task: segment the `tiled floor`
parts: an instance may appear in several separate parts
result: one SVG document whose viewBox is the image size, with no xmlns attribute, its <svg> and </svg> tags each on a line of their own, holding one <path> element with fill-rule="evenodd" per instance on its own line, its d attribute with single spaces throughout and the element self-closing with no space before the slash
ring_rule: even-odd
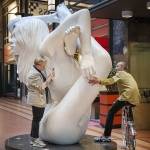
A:
<svg viewBox="0 0 150 150">
<path fill-rule="evenodd" d="M 21 102 L 17 100 L 5 98 L 0 98 L 0 150 L 4 150 L 4 144 L 6 139 L 16 135 L 25 134 L 30 132 L 31 121 L 32 117 L 31 112 L 31 107 L 26 105 Z M 146 131 L 137 131 L 137 146 L 136 150 L 150 150 L 150 130 Z M 103 132 L 103 128 L 100 127 L 98 122 L 92 121 L 88 123 L 90 124 L 89 125 L 86 134 L 97 136 L 101 135 Z M 121 129 L 114 129 L 112 135 L 113 140 L 116 142 L 117 142 L 118 147 L 117 150 L 120 150 L 121 148 L 122 140 Z"/>
</svg>

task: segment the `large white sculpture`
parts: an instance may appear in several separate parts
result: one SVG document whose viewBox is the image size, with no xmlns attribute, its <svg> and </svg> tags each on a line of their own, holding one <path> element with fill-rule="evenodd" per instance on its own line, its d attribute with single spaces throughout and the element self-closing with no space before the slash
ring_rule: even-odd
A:
<svg viewBox="0 0 150 150">
<path fill-rule="evenodd" d="M 72 144 L 78 142 L 85 133 L 89 121 L 91 104 L 97 95 L 100 90 L 98 86 L 91 86 L 88 82 L 88 78 L 95 73 L 102 78 L 106 78 L 111 69 L 111 60 L 109 55 L 91 36 L 90 20 L 90 16 L 89 11 L 85 9 L 79 11 L 72 14 L 69 11 L 64 5 L 60 5 L 57 10 L 57 13 L 52 15 L 46 16 L 45 20 L 45 16 L 35 17 L 27 17 L 15 20 L 9 24 L 9 28 L 11 32 L 12 36 L 12 45 L 16 55 L 18 55 L 18 61 L 17 63 L 20 80 L 26 83 L 27 74 L 29 70 L 33 63 L 34 58 L 39 55 L 43 55 L 48 57 L 50 67 L 55 68 L 55 77 L 50 86 L 52 102 L 45 113 L 40 125 L 40 137 L 45 140 L 53 143 L 60 144 Z M 48 22 L 59 22 L 60 24 L 53 32 L 49 33 L 48 28 L 46 24 Z M 72 57 L 78 47 L 80 51 L 81 57 L 80 63 L 77 63 L 73 57 Z"/>
</svg>

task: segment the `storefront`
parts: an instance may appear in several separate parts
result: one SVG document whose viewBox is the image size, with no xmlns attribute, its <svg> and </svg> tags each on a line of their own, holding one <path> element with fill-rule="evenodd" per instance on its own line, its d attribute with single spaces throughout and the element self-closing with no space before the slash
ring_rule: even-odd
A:
<svg viewBox="0 0 150 150">
<path fill-rule="evenodd" d="M 148 119 L 150 111 L 149 107 L 150 103 L 150 78 L 149 80 L 150 72 L 149 70 L 150 62 L 149 60 L 150 56 L 150 6 L 147 0 L 138 1 L 134 0 L 130 1 L 131 0 L 111 0 L 107 1 L 104 1 L 90 9 L 92 16 L 103 19 L 111 19 L 111 29 L 112 33 L 111 38 L 111 48 L 112 58 L 114 63 L 121 60 L 128 62 L 128 70 L 135 78 L 138 84 L 140 91 L 142 99 L 135 112 L 135 117 L 136 127 L 139 129 L 150 129 L 150 123 Z"/>
<path fill-rule="evenodd" d="M 6 96 L 17 97 L 19 98 L 26 95 L 26 89 L 24 85 L 25 84 L 20 83 L 19 80 L 17 73 L 17 67 L 15 59 L 9 43 L 11 38 L 7 28 L 7 23 L 8 25 L 9 20 L 13 19 L 19 15 L 23 16 L 34 15 L 42 15 L 46 13 L 48 9 L 48 2 L 46 1 L 31 1 L 25 0 L 27 1 L 19 0 L 5 0 L 1 2 L 1 6 L 2 5 L 0 12 L 1 11 L 2 16 L 0 18 L 1 25 L 0 36 L 2 40 L 1 39 L 0 47 L 1 45 L 0 52 L 0 77 L 1 81 L 0 88 L 0 95 L 2 96 Z"/>
</svg>

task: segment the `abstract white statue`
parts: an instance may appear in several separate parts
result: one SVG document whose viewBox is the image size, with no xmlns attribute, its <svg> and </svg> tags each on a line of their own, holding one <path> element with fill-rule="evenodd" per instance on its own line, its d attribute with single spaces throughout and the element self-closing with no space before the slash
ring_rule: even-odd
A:
<svg viewBox="0 0 150 150">
<path fill-rule="evenodd" d="M 85 9 L 71 14 L 69 10 L 62 4 L 57 8 L 57 12 L 52 15 L 46 16 L 32 17 L 26 17 L 19 19 L 14 20 L 9 23 L 9 29 L 12 35 L 12 45 L 16 55 L 18 55 L 18 61 L 17 63 L 20 80 L 26 83 L 26 77 L 29 70 L 33 63 L 34 58 L 39 55 L 43 55 L 48 57 L 50 67 L 55 68 L 55 78 L 53 82 L 51 82 L 50 86 L 52 101 L 52 103 L 45 113 L 42 120 L 40 124 L 40 137 L 44 140 L 48 141 L 52 143 L 61 144 L 72 144 L 78 142 L 85 133 L 88 123 L 90 116 L 90 111 L 91 105 L 100 90 L 98 86 L 92 86 L 88 83 L 88 79 L 91 75 L 95 74 L 103 78 L 107 77 L 111 69 L 111 60 L 109 54 L 91 37 L 90 16 L 89 11 Z M 59 22 L 60 24 L 54 31 L 50 33 L 46 24 L 48 22 Z M 78 48 L 81 55 L 81 59 L 78 64 L 72 56 L 75 52 L 77 48 Z"/>
</svg>

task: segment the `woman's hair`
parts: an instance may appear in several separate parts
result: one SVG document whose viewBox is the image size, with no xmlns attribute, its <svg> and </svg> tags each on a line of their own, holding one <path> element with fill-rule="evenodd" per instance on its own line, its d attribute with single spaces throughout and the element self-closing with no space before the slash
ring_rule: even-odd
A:
<svg viewBox="0 0 150 150">
<path fill-rule="evenodd" d="M 36 59 L 35 57 L 34 64 L 34 65 L 38 65 L 42 63 L 46 63 L 47 61 L 45 57 L 37 57 Z"/>
</svg>

